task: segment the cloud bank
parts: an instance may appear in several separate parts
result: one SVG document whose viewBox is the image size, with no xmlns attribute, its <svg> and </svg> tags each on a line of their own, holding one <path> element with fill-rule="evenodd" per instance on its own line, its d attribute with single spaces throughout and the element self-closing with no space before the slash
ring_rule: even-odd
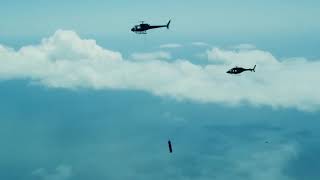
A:
<svg viewBox="0 0 320 180">
<path fill-rule="evenodd" d="M 166 60 L 171 59 L 171 57 L 170 53 L 162 51 L 156 51 L 158 52 L 142 53 L 133 53 L 131 56 L 131 60 L 140 61 L 144 61 L 161 60 Z"/>
<path fill-rule="evenodd" d="M 42 40 L 41 44 L 26 46 L 16 50 L 0 44 L 0 79 L 4 80 L 21 79 L 27 79 L 35 83 L 39 83 L 48 87 L 73 89 L 82 88 L 88 88 L 97 90 L 114 89 L 141 90 L 160 96 L 172 97 L 181 100 L 189 100 L 202 103 L 221 103 L 230 105 L 249 104 L 256 106 L 270 106 L 274 108 L 295 108 L 310 111 L 320 109 L 320 94 L 319 75 L 320 61 L 312 61 L 302 58 L 278 59 L 269 52 L 252 48 L 246 48 L 230 50 L 218 48 L 213 48 L 207 51 L 208 64 L 202 66 L 194 64 L 187 60 L 175 60 L 169 63 L 161 59 L 170 58 L 170 54 L 137 54 L 127 58 L 122 57 L 121 53 L 105 49 L 96 44 L 95 40 L 82 39 L 73 31 L 58 30 L 53 36 Z M 225 73 L 230 68 L 235 65 L 250 67 L 257 64 L 256 73 L 245 73 L 239 76 L 231 76 Z"/>
</svg>

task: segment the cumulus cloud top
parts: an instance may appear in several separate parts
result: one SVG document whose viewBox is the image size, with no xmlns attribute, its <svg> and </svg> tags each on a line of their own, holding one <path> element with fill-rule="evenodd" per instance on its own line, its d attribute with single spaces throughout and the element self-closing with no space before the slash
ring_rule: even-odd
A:
<svg viewBox="0 0 320 180">
<path fill-rule="evenodd" d="M 264 65 L 270 65 L 275 66 L 279 63 L 277 59 L 269 52 L 264 51 L 256 49 L 226 50 L 225 50 L 218 48 L 211 48 L 213 49 L 207 51 L 207 53 L 209 61 L 214 62 L 219 62 L 223 64 L 230 65 L 243 65 L 247 66 L 255 64 Z"/>
<path fill-rule="evenodd" d="M 23 47 L 19 52 L 24 55 L 27 54 L 33 55 L 37 55 L 41 58 L 46 58 L 49 60 L 70 60 L 93 59 L 102 59 L 117 60 L 122 59 L 121 54 L 117 52 L 111 51 L 103 48 L 97 45 L 95 40 L 80 39 L 76 33 L 72 31 L 57 30 L 54 35 L 48 38 L 43 39 L 41 44 L 37 46 L 31 46 Z"/>
<path fill-rule="evenodd" d="M 215 47 L 206 52 L 210 63 L 202 66 L 194 64 L 187 60 L 175 60 L 168 62 L 162 60 L 171 58 L 170 54 L 163 52 L 134 54 L 127 59 L 122 57 L 121 53 L 105 49 L 96 44 L 95 40 L 81 39 L 75 32 L 59 30 L 52 36 L 43 40 L 39 45 L 26 46 L 16 51 L 8 47 L 0 46 L 0 79 L 27 79 L 50 87 L 71 88 L 114 89 L 142 90 L 160 96 L 169 96 L 177 99 L 188 100 L 204 103 L 222 103 L 232 105 L 240 104 L 244 102 L 253 105 L 262 105 L 286 108 L 296 108 L 302 110 L 320 110 L 320 86 L 318 86 L 320 62 L 307 60 L 302 58 L 278 59 L 269 52 L 256 49 L 238 49 L 228 50 Z M 257 65 L 256 73 L 245 73 L 240 76 L 231 76 L 225 73 L 230 68 L 235 65 L 250 67 Z"/>
</svg>

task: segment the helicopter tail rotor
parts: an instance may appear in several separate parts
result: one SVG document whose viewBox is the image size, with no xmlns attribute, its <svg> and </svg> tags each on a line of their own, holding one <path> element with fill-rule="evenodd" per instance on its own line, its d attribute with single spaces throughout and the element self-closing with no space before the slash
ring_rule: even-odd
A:
<svg viewBox="0 0 320 180">
<path fill-rule="evenodd" d="M 256 64 L 252 70 L 254 72 L 255 72 Z"/>
<path fill-rule="evenodd" d="M 170 27 L 170 25 L 171 21 L 170 19 L 166 26 L 168 30 Z"/>
</svg>

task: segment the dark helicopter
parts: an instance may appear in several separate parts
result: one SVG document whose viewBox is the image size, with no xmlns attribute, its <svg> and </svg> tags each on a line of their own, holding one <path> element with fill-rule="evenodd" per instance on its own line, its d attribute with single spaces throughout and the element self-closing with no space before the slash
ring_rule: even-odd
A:
<svg viewBox="0 0 320 180">
<path fill-rule="evenodd" d="M 172 153 L 172 145 L 170 139 L 168 142 L 169 152 Z"/>
<path fill-rule="evenodd" d="M 250 69 L 243 68 L 241 67 L 237 67 L 237 66 L 233 68 L 226 72 L 226 73 L 233 74 L 239 74 L 245 71 L 248 71 L 255 72 L 256 65 L 255 64 L 254 68 Z"/>
<path fill-rule="evenodd" d="M 148 33 L 145 31 L 152 29 L 166 27 L 168 30 L 170 25 L 171 20 L 169 20 L 169 22 L 165 25 L 158 25 L 152 26 L 149 24 L 144 23 L 144 21 L 141 21 L 141 24 L 137 25 L 134 26 L 131 30 L 131 31 L 136 33 L 139 34 L 144 34 Z"/>
</svg>

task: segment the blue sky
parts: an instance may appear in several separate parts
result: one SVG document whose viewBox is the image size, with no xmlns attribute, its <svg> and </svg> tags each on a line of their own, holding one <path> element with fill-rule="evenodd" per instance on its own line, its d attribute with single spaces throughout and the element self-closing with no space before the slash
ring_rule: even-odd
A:
<svg viewBox="0 0 320 180">
<path fill-rule="evenodd" d="M 74 30 L 82 36 L 95 39 L 103 46 L 120 49 L 125 52 L 127 48 L 123 48 L 125 43 L 129 48 L 133 45 L 138 46 L 136 42 L 142 40 L 132 35 L 129 29 L 140 20 L 145 20 L 153 24 L 166 23 L 169 19 L 173 19 L 172 31 L 164 33 L 157 31 L 149 35 L 149 41 L 156 43 L 164 43 L 168 39 L 174 42 L 209 41 L 213 44 L 224 45 L 246 43 L 254 44 L 259 47 L 267 49 L 280 56 L 307 56 L 314 59 L 316 51 L 315 47 L 319 45 L 319 37 L 315 35 L 320 29 L 320 25 L 314 17 L 319 17 L 319 2 L 310 0 L 302 2 L 298 1 L 270 1 L 266 2 L 260 1 L 195 1 L 184 2 L 180 1 L 126 1 L 104 1 L 96 0 L 88 2 L 84 1 L 14 1 L 1 1 L 0 14 L 1 40 L 7 44 L 14 46 L 20 46 L 38 42 L 41 38 L 51 35 L 58 29 Z M 293 49 L 298 49 L 303 53 L 299 53 Z"/>
<path fill-rule="evenodd" d="M 320 100 L 319 71 L 319 24 L 316 19 L 320 5 L 318 1 L 205 1 L 124 1 L 36 1 L 0 1 L 0 147 L 0 179 L 22 180 L 151 179 L 199 179 L 282 180 L 319 179 L 319 135 Z M 164 24 L 172 18 L 171 30 L 161 29 L 151 31 L 144 37 L 131 33 L 130 28 L 142 19 L 153 24 Z M 239 76 L 231 76 L 224 73 L 233 66 L 252 67 L 255 63 L 257 68 L 255 73 L 245 73 Z M 172 140 L 174 153 L 168 154 L 167 143 L 168 139 Z"/>
<path fill-rule="evenodd" d="M 176 1 L 146 1 L 144 0 L 136 2 L 122 1 L 107 1 L 95 0 L 90 2 L 84 1 L 36 1 L 32 0 L 27 2 L 15 1 L 2 1 L 1 12 L 1 25 L 3 33 L 10 36 L 32 35 L 36 36 L 53 33 L 57 29 L 73 29 L 82 34 L 98 35 L 115 34 L 121 37 L 130 26 L 140 20 L 147 20 L 154 23 L 159 22 L 166 21 L 171 17 L 175 22 L 175 26 L 171 27 L 176 31 L 184 35 L 198 35 L 202 33 L 213 35 L 226 35 L 230 33 L 253 35 L 262 35 L 267 36 L 271 34 L 278 36 L 309 33 L 319 31 L 319 25 L 314 17 L 319 16 L 318 7 L 320 2 L 314 1 L 306 1 L 302 2 L 296 1 L 267 1 L 269 2 L 247 0 L 243 1 L 192 1 L 188 2 Z"/>
</svg>

